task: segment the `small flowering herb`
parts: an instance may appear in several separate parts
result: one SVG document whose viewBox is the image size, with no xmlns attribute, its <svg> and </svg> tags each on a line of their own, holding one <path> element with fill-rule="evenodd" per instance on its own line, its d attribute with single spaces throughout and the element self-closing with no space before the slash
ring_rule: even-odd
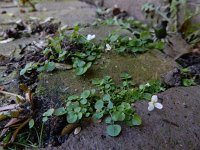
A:
<svg viewBox="0 0 200 150">
<path fill-rule="evenodd" d="M 143 53 L 147 51 L 147 50 L 154 49 L 163 49 L 164 45 L 163 42 L 159 41 L 155 42 L 156 41 L 153 41 L 151 33 L 147 31 L 142 31 L 134 34 L 136 35 L 135 36 L 130 38 L 129 36 L 124 36 L 116 34 L 111 34 L 107 37 L 105 42 L 110 44 L 112 47 L 112 48 L 116 50 L 116 52 L 121 53 L 127 52 L 128 53 L 134 53 L 132 54 L 139 53 Z"/>
<path fill-rule="evenodd" d="M 97 44 L 94 44 L 91 40 L 95 38 L 95 35 L 87 34 L 89 35 L 85 36 L 79 33 L 79 27 L 80 26 L 76 25 L 74 27 L 74 31 L 69 35 L 67 35 L 64 31 L 60 31 L 59 34 L 49 39 L 48 44 L 45 48 L 41 53 L 42 57 L 44 54 L 45 58 L 45 62 L 31 62 L 26 65 L 20 72 L 20 75 L 25 75 L 34 71 L 38 72 L 38 73 L 46 71 L 46 72 L 50 72 L 54 70 L 59 68 L 56 67 L 56 64 L 63 64 L 70 65 L 75 71 L 76 75 L 81 75 L 85 74 L 95 61 L 99 55 L 101 47 Z"/>
<path fill-rule="evenodd" d="M 162 109 L 163 107 L 164 106 L 160 103 L 156 101 L 158 101 L 158 99 L 157 95 L 153 95 L 150 102 L 147 104 L 149 104 L 148 109 L 149 111 L 153 111 L 155 107 L 158 109 Z"/>
<path fill-rule="evenodd" d="M 118 123 L 123 122 L 130 126 L 138 126 L 142 124 L 142 119 L 133 107 L 134 102 L 141 100 L 146 99 L 150 100 L 152 96 L 152 99 L 150 103 L 151 107 L 150 110 L 153 110 L 154 106 L 161 110 L 162 104 L 158 103 L 157 100 L 158 99 L 156 95 L 153 96 L 152 95 L 158 92 L 161 91 L 161 87 L 160 82 L 150 81 L 138 87 L 132 80 L 132 78 L 127 72 L 123 72 L 120 77 L 123 84 L 117 85 L 110 76 L 106 76 L 102 79 L 93 79 L 92 84 L 96 86 L 96 89 L 88 90 L 83 91 L 80 95 L 74 95 L 70 96 L 66 99 L 66 103 L 64 107 L 56 109 L 54 112 L 54 115 L 61 116 L 65 115 L 68 123 L 71 124 L 78 123 L 82 122 L 85 118 L 92 118 L 96 123 L 100 120 L 104 121 L 108 125 L 106 131 L 109 136 L 118 136 L 121 132 L 121 127 Z M 79 129 L 75 132 L 78 133 Z"/>
</svg>

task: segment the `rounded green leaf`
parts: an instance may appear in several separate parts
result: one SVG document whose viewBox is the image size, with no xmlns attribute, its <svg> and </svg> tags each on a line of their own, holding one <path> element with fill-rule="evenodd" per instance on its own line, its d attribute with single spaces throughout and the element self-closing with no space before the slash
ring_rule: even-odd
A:
<svg viewBox="0 0 200 150">
<path fill-rule="evenodd" d="M 113 109 L 113 104 L 110 100 L 107 106 L 108 109 Z"/>
<path fill-rule="evenodd" d="M 111 124 L 112 122 L 112 118 L 110 117 L 106 117 L 105 122 L 107 124 Z"/>
<path fill-rule="evenodd" d="M 77 113 L 81 111 L 81 107 L 77 107 L 73 110 Z"/>
<path fill-rule="evenodd" d="M 105 94 L 103 97 L 103 100 L 106 101 L 110 101 L 111 100 L 111 96 L 109 94 Z"/>
<path fill-rule="evenodd" d="M 29 122 L 29 127 L 30 129 L 33 128 L 34 124 L 34 120 L 32 118 Z"/>
<path fill-rule="evenodd" d="M 93 114 L 93 118 L 94 120 L 98 120 L 102 118 L 104 114 L 103 110 L 102 112 L 95 112 L 97 113 Z"/>
<path fill-rule="evenodd" d="M 141 117 L 137 114 L 135 113 L 133 116 L 132 120 L 132 124 L 136 126 L 139 125 L 143 124 L 142 123 Z"/>
<path fill-rule="evenodd" d="M 86 63 L 84 61 L 80 60 L 79 59 L 77 63 L 78 67 L 83 67 Z"/>
<path fill-rule="evenodd" d="M 53 62 L 48 62 L 45 67 L 46 67 L 46 71 L 48 71 L 49 72 L 54 70 L 55 68 L 55 63 Z"/>
<path fill-rule="evenodd" d="M 80 100 L 80 103 L 84 105 L 87 103 L 87 99 L 85 98 L 84 98 Z"/>
<path fill-rule="evenodd" d="M 46 116 L 42 118 L 42 121 L 45 122 L 48 120 L 48 116 L 47 118 Z"/>
<path fill-rule="evenodd" d="M 123 112 L 117 111 L 115 113 L 114 111 L 111 115 L 113 121 L 123 121 L 125 118 L 125 114 Z"/>
<path fill-rule="evenodd" d="M 105 103 L 101 100 L 98 100 L 95 104 L 95 109 L 100 110 L 103 108 L 104 104 Z"/>
<path fill-rule="evenodd" d="M 97 90 L 93 89 L 91 91 L 91 95 L 94 95 L 96 91 Z"/>
<path fill-rule="evenodd" d="M 78 120 L 82 119 L 83 114 L 80 112 L 78 114 Z"/>
<path fill-rule="evenodd" d="M 53 114 L 56 116 L 60 116 L 65 114 L 66 112 L 65 108 L 63 107 L 56 109 L 55 110 Z"/>
<path fill-rule="evenodd" d="M 107 132 L 109 136 L 113 136 L 114 137 L 119 135 L 121 131 L 121 126 L 119 125 L 109 125 L 107 128 Z"/>
<path fill-rule="evenodd" d="M 88 113 L 85 114 L 85 117 L 89 117 L 90 115 L 89 111 Z"/>
<path fill-rule="evenodd" d="M 119 35 L 113 34 L 115 35 L 111 35 L 110 40 L 112 42 L 118 41 L 117 40 L 119 37 Z"/>
<path fill-rule="evenodd" d="M 54 109 L 52 108 L 50 109 L 48 109 L 44 114 L 43 112 L 43 116 L 49 117 L 50 115 L 51 117 L 54 111 Z"/>
<path fill-rule="evenodd" d="M 92 61 L 96 59 L 96 56 L 91 55 L 87 57 L 87 61 Z"/>
<path fill-rule="evenodd" d="M 86 72 L 84 72 L 84 68 L 79 68 L 81 67 L 77 68 L 76 69 L 76 75 L 82 75 Z"/>
<path fill-rule="evenodd" d="M 152 96 L 152 94 L 148 93 L 143 93 L 142 97 L 143 95 L 143 99 L 148 100 L 150 100 Z"/>
<path fill-rule="evenodd" d="M 79 96 L 75 95 L 71 95 L 73 96 L 69 96 L 67 100 L 72 101 L 70 100 L 75 100 L 79 98 Z"/>
<path fill-rule="evenodd" d="M 90 91 L 89 90 L 85 90 L 81 95 L 81 98 L 85 98 L 85 99 L 89 97 L 90 95 Z"/>
<path fill-rule="evenodd" d="M 67 116 L 67 119 L 68 123 L 75 123 L 76 122 L 78 118 L 77 114 L 71 113 L 70 112 Z"/>
</svg>

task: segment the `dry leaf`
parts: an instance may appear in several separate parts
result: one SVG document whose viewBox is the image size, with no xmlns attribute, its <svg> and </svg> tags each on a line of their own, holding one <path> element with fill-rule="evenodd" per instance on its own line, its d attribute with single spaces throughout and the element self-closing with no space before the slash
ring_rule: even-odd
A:
<svg viewBox="0 0 200 150">
<path fill-rule="evenodd" d="M 10 104 L 12 105 L 8 105 L 6 106 L 0 107 L 0 112 L 3 111 L 17 109 L 19 106 L 19 104 Z"/>
<path fill-rule="evenodd" d="M 13 119 L 9 119 L 11 120 L 5 125 L 3 130 L 2 131 L 0 135 L 0 138 L 5 135 L 5 134 L 9 129 L 9 127 L 19 122 L 20 121 L 22 120 L 17 118 L 11 118 Z"/>
<path fill-rule="evenodd" d="M 64 127 L 61 133 L 61 136 L 63 136 L 67 134 L 70 134 L 73 130 L 79 126 L 79 124 L 68 124 L 68 125 Z"/>
<path fill-rule="evenodd" d="M 25 121 L 15 130 L 9 143 L 13 143 L 15 140 L 18 133 L 25 125 L 29 123 L 30 118 Z"/>
<path fill-rule="evenodd" d="M 53 21 L 55 19 L 53 17 L 49 17 L 47 18 L 42 22 L 39 24 L 45 24 L 45 23 Z"/>
<path fill-rule="evenodd" d="M 5 95 L 14 96 L 12 97 L 17 97 L 21 100 L 25 101 L 25 98 L 19 95 L 12 93 L 0 90 L 0 93 Z"/>
</svg>

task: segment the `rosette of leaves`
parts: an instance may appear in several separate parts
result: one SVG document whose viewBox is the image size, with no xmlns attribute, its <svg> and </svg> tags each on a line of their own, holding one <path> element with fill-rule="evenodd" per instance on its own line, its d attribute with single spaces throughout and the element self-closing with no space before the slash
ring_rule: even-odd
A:
<svg viewBox="0 0 200 150">
<path fill-rule="evenodd" d="M 110 76 L 106 76 L 102 79 L 100 79 L 96 78 L 98 79 L 93 79 L 92 82 L 92 84 L 97 86 L 99 89 L 101 93 L 106 93 L 113 92 L 116 88 L 115 84 L 114 84 L 113 80 Z"/>
</svg>

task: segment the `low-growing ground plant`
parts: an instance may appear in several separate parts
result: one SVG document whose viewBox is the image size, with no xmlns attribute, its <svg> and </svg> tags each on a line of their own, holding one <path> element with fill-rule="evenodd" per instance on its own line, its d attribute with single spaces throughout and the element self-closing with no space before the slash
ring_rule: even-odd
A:
<svg viewBox="0 0 200 150">
<path fill-rule="evenodd" d="M 61 32 L 56 36 L 52 38 L 49 39 L 48 45 L 41 53 L 45 56 L 46 60 L 45 62 L 31 62 L 27 64 L 26 65 L 20 72 L 20 75 L 25 75 L 34 71 L 38 72 L 50 72 L 58 68 L 58 66 L 64 65 L 64 68 L 67 64 L 69 66 L 66 68 L 74 68 L 77 75 L 82 75 L 87 72 L 87 70 L 91 67 L 94 62 L 99 56 L 100 51 L 101 47 L 99 45 L 95 44 L 85 36 L 80 34 L 79 33 L 79 26 L 77 25 L 75 26 L 74 27 L 74 31 L 68 36 L 66 32 Z"/>
<path fill-rule="evenodd" d="M 124 52 L 136 54 L 139 53 L 143 53 L 151 49 L 157 49 L 162 50 L 164 47 L 164 43 L 161 41 L 154 41 L 151 33 L 147 31 L 142 31 L 144 32 L 139 32 L 135 33 L 133 37 L 126 36 L 122 35 L 114 34 L 110 34 L 106 39 L 106 43 L 110 43 L 111 47 L 119 53 L 124 53 Z"/>
<path fill-rule="evenodd" d="M 199 76 L 199 75 L 194 76 L 193 74 L 192 76 L 188 68 L 184 68 L 182 69 L 181 70 L 181 79 L 182 85 L 187 87 L 188 86 L 192 86 L 197 84 L 196 81 L 197 78 L 198 80 Z"/>
<path fill-rule="evenodd" d="M 123 122 L 130 126 L 136 126 L 142 124 L 142 120 L 135 110 L 132 106 L 133 103 L 139 100 L 150 100 L 153 94 L 163 91 L 164 89 L 159 81 L 150 81 L 145 84 L 141 84 L 138 88 L 134 83 L 131 76 L 126 73 L 121 74 L 122 85 L 116 85 L 113 80 L 110 76 L 106 76 L 102 79 L 95 79 L 91 82 L 98 88 L 94 89 L 88 90 L 83 91 L 80 95 L 72 95 L 68 97 L 65 101 L 65 106 L 54 110 L 53 115 L 60 116 L 66 115 L 67 120 L 68 124 L 74 124 L 81 123 L 86 118 L 92 118 L 95 122 L 100 120 L 104 120 L 107 125 L 108 123 L 107 131 L 108 135 L 113 136 L 118 136 L 121 131 L 121 127 L 119 122 Z"/>
</svg>

